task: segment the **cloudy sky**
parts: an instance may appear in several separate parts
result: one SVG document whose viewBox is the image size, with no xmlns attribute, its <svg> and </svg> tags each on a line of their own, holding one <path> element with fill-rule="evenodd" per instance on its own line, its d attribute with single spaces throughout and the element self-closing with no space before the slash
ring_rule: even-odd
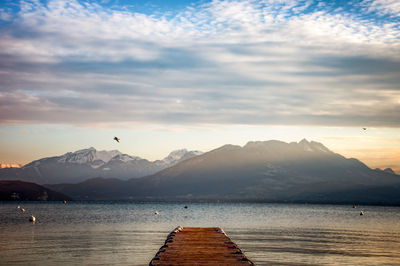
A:
<svg viewBox="0 0 400 266">
<path fill-rule="evenodd" d="M 124 0 L 82 1 L 71 0 L 23 1 L 2 0 L 0 7 L 0 162 L 25 163 L 41 157 L 57 155 L 92 146 L 98 149 L 115 149 L 152 160 L 163 158 L 173 149 L 185 148 L 206 151 L 227 143 L 242 145 L 251 140 L 268 140 L 299 141 L 303 138 L 322 142 L 332 150 L 349 157 L 359 158 L 371 167 L 391 167 L 400 172 L 400 3 L 396 0 L 323 1 L 311 0 L 207 1 Z M 121 143 L 112 142 L 114 136 L 121 137 Z"/>
</svg>

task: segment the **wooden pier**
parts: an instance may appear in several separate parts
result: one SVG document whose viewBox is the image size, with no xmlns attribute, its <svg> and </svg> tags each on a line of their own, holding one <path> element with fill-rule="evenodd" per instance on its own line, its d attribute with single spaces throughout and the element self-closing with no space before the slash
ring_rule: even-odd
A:
<svg viewBox="0 0 400 266">
<path fill-rule="evenodd" d="M 230 239 L 221 228 L 183 228 L 179 226 L 169 234 L 164 244 L 156 254 L 154 258 L 150 261 L 149 265 L 254 265 L 242 252 L 237 245 L 230 240 Z"/>
</svg>

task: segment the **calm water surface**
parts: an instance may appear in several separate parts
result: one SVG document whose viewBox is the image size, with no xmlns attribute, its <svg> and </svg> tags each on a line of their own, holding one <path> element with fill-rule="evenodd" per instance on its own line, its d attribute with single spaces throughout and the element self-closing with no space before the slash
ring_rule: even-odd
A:
<svg viewBox="0 0 400 266">
<path fill-rule="evenodd" d="M 20 203 L 27 212 L 23 213 L 16 208 L 17 203 L 0 203 L 0 265 L 147 265 L 164 241 L 168 233 L 177 226 L 222 227 L 256 265 L 400 265 L 400 207 L 359 206 L 356 210 L 349 206 L 322 205 L 266 204 L 191 203 L 132 203 L 110 202 L 95 203 L 85 202 L 72 202 L 67 204 L 57 203 Z M 28 223 L 28 219 L 32 213 L 37 219 L 35 224 Z M 359 215 L 361 208 L 366 212 L 364 216 Z M 160 215 L 153 215 L 156 210 Z M 183 209 L 186 204 L 189 208 Z"/>
</svg>

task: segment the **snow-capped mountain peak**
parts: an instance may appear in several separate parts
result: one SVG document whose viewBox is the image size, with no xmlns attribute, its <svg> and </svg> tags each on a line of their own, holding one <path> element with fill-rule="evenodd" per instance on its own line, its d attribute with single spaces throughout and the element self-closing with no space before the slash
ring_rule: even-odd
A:
<svg viewBox="0 0 400 266">
<path fill-rule="evenodd" d="M 90 164 L 94 162 L 96 162 L 97 167 L 99 164 L 98 160 L 103 162 L 103 164 L 108 162 L 109 161 L 114 157 L 117 155 L 121 154 L 120 152 L 116 150 L 108 151 L 102 150 L 104 151 L 97 151 L 95 148 L 91 147 L 92 148 L 79 150 L 77 151 L 72 153 L 72 152 L 67 153 L 59 157 L 58 158 L 57 162 L 62 163 Z"/>
<path fill-rule="evenodd" d="M 21 168 L 22 166 L 21 164 L 15 163 L 0 163 L 0 169 L 9 168 Z"/>
<path fill-rule="evenodd" d="M 117 161 L 115 160 L 121 161 L 126 163 L 132 161 L 136 160 L 140 160 L 142 158 L 135 156 L 131 156 L 127 154 L 121 154 L 121 153 L 116 155 L 110 160 L 108 161 Z"/>
<path fill-rule="evenodd" d="M 173 151 L 169 154 L 169 155 L 162 160 L 158 160 L 154 162 L 158 165 L 162 165 L 169 166 L 175 164 L 179 162 L 190 158 L 196 156 L 203 154 L 203 152 L 199 151 L 189 151 L 186 149 L 181 149 Z"/>
<path fill-rule="evenodd" d="M 171 152 L 168 156 L 163 159 L 163 161 L 167 163 L 172 163 L 170 162 L 176 161 L 182 158 L 188 152 L 187 149 L 179 149 L 181 150 L 176 150 Z"/>
<path fill-rule="evenodd" d="M 314 151 L 310 142 L 309 143 L 306 139 L 302 139 L 299 143 L 299 144 L 305 151 L 309 151 L 310 152 Z"/>
<path fill-rule="evenodd" d="M 310 142 L 305 139 L 302 139 L 298 144 L 306 151 L 313 152 L 317 152 L 330 153 L 331 151 L 321 143 L 313 141 Z"/>
<path fill-rule="evenodd" d="M 117 156 L 119 156 L 123 155 L 122 153 L 117 150 L 106 151 L 104 150 L 102 151 L 97 151 L 96 153 L 96 157 L 101 160 L 105 162 L 109 162 L 112 159 Z"/>
</svg>

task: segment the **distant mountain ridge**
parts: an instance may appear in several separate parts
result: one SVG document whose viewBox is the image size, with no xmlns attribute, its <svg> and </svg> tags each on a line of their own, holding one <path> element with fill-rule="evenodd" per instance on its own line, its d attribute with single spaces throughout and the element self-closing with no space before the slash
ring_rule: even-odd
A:
<svg viewBox="0 0 400 266">
<path fill-rule="evenodd" d="M 392 170 L 394 169 L 388 168 L 386 168 L 382 170 L 383 169 L 377 168 L 374 170 L 379 171 L 386 172 L 387 173 L 396 175 L 394 174 L 397 174 Z"/>
<path fill-rule="evenodd" d="M 400 176 L 395 174 L 371 169 L 356 159 L 348 159 L 330 150 L 320 143 L 304 140 L 297 142 L 287 143 L 273 140 L 267 141 L 248 142 L 245 146 L 226 145 L 200 155 L 190 158 L 149 176 L 125 181 L 106 179 L 93 179 L 74 185 L 54 185 L 49 187 L 78 199 L 117 199 L 140 200 L 210 200 L 243 201 L 290 202 L 349 203 L 400 204 Z"/>
<path fill-rule="evenodd" d="M 74 183 L 81 182 L 89 178 L 93 178 L 100 177 L 125 179 L 136 178 L 153 174 L 161 170 L 171 166 L 183 160 L 202 154 L 200 151 L 188 151 L 184 149 L 171 152 L 166 158 L 152 162 L 139 157 L 121 153 L 117 150 L 107 151 L 99 151 L 92 147 L 91 148 L 79 150 L 74 152 L 69 152 L 63 155 L 39 159 L 27 164 L 21 168 L 12 168 L 0 169 L 0 180 L 23 180 L 43 184 L 68 183 Z"/>
<path fill-rule="evenodd" d="M 6 181 L 2 180 L 0 183 L 0 201 L 53 201 L 57 200 L 61 201 L 66 200 L 70 200 L 71 198 L 61 193 L 53 191 L 52 190 L 34 183 L 21 181 L 17 180 L 10 181 Z"/>
</svg>

